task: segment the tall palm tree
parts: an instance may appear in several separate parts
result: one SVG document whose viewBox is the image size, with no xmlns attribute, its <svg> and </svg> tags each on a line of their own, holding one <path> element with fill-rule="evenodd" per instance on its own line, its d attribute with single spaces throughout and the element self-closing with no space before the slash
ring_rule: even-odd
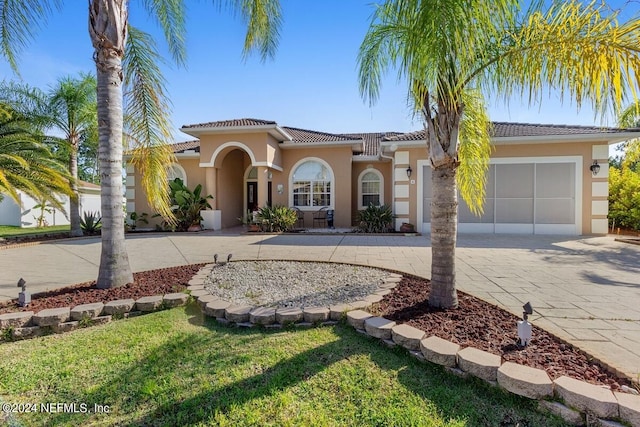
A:
<svg viewBox="0 0 640 427">
<path fill-rule="evenodd" d="M 60 201 L 55 198 L 53 194 L 71 194 L 71 189 L 69 185 L 69 175 L 64 166 L 53 157 L 47 146 L 43 141 L 44 136 L 30 126 L 29 122 L 5 105 L 0 105 L 0 193 L 7 195 L 19 204 L 21 200 L 17 191 L 22 191 L 36 200 L 46 201 L 57 208 L 62 209 Z"/>
<path fill-rule="evenodd" d="M 372 103 L 378 99 L 382 75 L 390 69 L 397 70 L 399 78 L 407 81 L 410 99 L 424 121 L 428 154 L 432 167 L 431 239 L 432 243 L 432 290 L 428 300 L 431 306 L 454 309 L 458 303 L 455 284 L 455 253 L 457 226 L 457 186 L 465 201 L 474 212 L 481 212 L 490 147 L 490 125 L 482 93 L 507 98 L 515 94 L 527 96 L 530 103 L 538 102 L 546 89 L 557 88 L 562 97 L 574 100 L 578 108 L 585 102 L 591 102 L 599 113 L 618 108 L 630 93 L 636 93 L 640 74 L 640 21 L 635 19 L 619 24 L 617 14 L 594 2 L 584 5 L 577 1 L 557 2 L 546 9 L 543 1 L 534 1 L 525 12 L 516 0 L 387 0 L 375 10 L 371 25 L 361 45 L 358 58 L 361 94 Z"/>
<path fill-rule="evenodd" d="M 96 113 L 96 80 L 91 74 L 82 74 L 77 77 L 61 77 L 48 92 L 33 88 L 26 84 L 10 83 L 3 83 L 0 87 L 0 99 L 31 118 L 42 127 L 48 130 L 54 129 L 63 133 L 64 152 L 67 156 L 71 181 L 72 195 L 70 199 L 69 215 L 71 232 L 71 236 L 83 236 L 80 220 L 78 185 L 78 154 L 80 142 L 91 135 L 91 131 L 97 122 Z M 59 138 L 51 136 L 56 142 Z"/>
<path fill-rule="evenodd" d="M 128 25 L 128 0 L 89 0 L 89 34 L 94 48 L 97 82 L 99 153 L 99 166 L 101 178 L 102 244 L 97 286 L 103 288 L 119 286 L 134 281 L 125 245 L 124 220 L 122 213 L 122 178 L 123 130 L 127 131 L 128 137 L 127 145 L 135 146 L 133 162 L 142 174 L 142 184 L 148 196 L 151 207 L 167 217 L 171 217 L 166 180 L 166 166 L 171 160 L 172 153 L 165 146 L 170 137 L 168 121 L 169 112 L 162 77 L 156 61 L 159 57 L 149 35 Z M 50 16 L 52 11 L 50 4 L 59 4 L 61 0 L 50 2 L 46 0 L 27 0 L 14 7 L 14 2 L 6 2 L 0 18 L 0 27 L 9 30 L 0 32 L 0 52 L 16 69 L 15 53 L 29 41 L 36 26 Z M 272 55 L 277 44 L 280 19 L 280 8 L 278 0 L 232 0 L 227 3 L 231 9 L 238 10 L 248 24 L 244 47 L 245 55 L 257 48 L 264 59 Z M 185 63 L 185 2 L 181 0 L 143 0 L 142 4 L 161 27 L 174 61 L 181 65 Z M 136 113 L 136 125 L 123 129 L 123 116 L 127 111 Z M 130 86 L 123 92 L 123 83 Z M 127 97 L 123 107 L 123 94 Z"/>
</svg>

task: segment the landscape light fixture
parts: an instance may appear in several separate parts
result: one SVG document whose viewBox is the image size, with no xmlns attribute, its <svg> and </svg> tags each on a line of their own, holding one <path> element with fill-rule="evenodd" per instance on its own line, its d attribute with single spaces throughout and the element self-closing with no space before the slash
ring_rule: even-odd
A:
<svg viewBox="0 0 640 427">
<path fill-rule="evenodd" d="M 21 277 L 17 283 L 17 287 L 21 288 L 21 292 L 19 292 L 18 298 L 18 302 L 19 306 L 24 307 L 28 305 L 31 301 L 31 297 L 30 293 L 26 291 L 26 281 L 22 278 Z"/>
<path fill-rule="evenodd" d="M 593 163 L 589 168 L 592 173 L 594 176 L 598 174 L 600 170 L 600 165 L 599 165 L 597 160 L 594 160 Z"/>
<path fill-rule="evenodd" d="M 412 169 L 410 165 L 406 170 L 407 176 L 409 178 L 410 178 L 412 174 Z"/>
<path fill-rule="evenodd" d="M 528 316 L 533 314 L 533 309 L 529 301 L 523 307 L 523 320 L 517 322 L 517 331 L 519 339 L 519 345 L 523 347 L 529 344 L 532 336 L 532 325 L 528 321 Z"/>
</svg>

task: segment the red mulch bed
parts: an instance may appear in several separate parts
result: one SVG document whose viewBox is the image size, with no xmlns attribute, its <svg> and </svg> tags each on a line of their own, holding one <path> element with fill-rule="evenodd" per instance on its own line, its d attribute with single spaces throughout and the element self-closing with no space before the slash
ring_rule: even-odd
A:
<svg viewBox="0 0 640 427">
<path fill-rule="evenodd" d="M 109 289 L 96 289 L 95 281 L 83 283 L 52 291 L 32 295 L 32 303 L 26 308 L 17 306 L 17 300 L 0 303 L 0 314 L 9 312 L 22 311 L 32 311 L 37 312 L 44 309 L 68 306 L 72 307 L 82 304 L 98 302 L 105 302 L 121 299 L 137 299 L 144 296 L 159 295 L 183 291 L 187 286 L 188 282 L 205 264 L 195 264 L 184 266 L 167 268 L 134 273 L 134 282 L 121 287 Z"/>
<path fill-rule="evenodd" d="M 427 300 L 430 289 L 430 282 L 424 279 L 405 275 L 397 287 L 383 299 L 378 308 L 378 315 L 400 323 L 405 323 L 424 331 L 430 336 L 434 335 L 456 343 L 463 347 L 471 346 L 501 356 L 503 360 L 545 370 L 553 380 L 563 375 L 600 385 L 606 385 L 617 391 L 621 385 L 632 386 L 628 379 L 617 377 L 598 362 L 578 349 L 534 325 L 532 339 L 528 346 L 522 348 L 517 345 L 518 341 L 516 326 L 519 318 L 500 308 L 462 292 L 458 292 L 459 308 L 454 310 L 440 310 L 429 307 Z"/>
</svg>

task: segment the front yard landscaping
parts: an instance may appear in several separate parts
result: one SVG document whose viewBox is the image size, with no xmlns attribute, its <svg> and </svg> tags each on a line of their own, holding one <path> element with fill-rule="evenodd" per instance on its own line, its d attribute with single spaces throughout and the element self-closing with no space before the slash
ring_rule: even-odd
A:
<svg viewBox="0 0 640 427">
<path fill-rule="evenodd" d="M 561 421 L 535 411 L 535 402 L 508 393 L 477 380 L 458 378 L 435 366 L 417 361 L 401 349 L 388 349 L 375 340 L 365 338 L 347 326 L 275 330 L 229 328 L 204 319 L 196 307 L 191 305 L 60 335 L 4 344 L 0 348 L 0 398 L 6 403 L 36 403 L 55 402 L 85 404 L 90 412 L 98 405 L 109 410 L 101 413 L 45 413 L 41 411 L 18 415 L 12 419 L 23 425 L 230 425 L 415 425 L 438 426 L 546 426 L 563 425 Z"/>
</svg>

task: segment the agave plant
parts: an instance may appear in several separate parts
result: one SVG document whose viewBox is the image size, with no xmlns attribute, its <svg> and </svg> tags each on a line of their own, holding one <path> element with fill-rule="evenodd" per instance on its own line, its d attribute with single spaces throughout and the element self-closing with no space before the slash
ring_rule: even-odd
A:
<svg viewBox="0 0 640 427">
<path fill-rule="evenodd" d="M 101 221 L 101 217 L 99 212 L 84 212 L 82 217 L 80 221 L 80 225 L 82 230 L 85 235 L 95 235 L 100 233 L 102 225 Z"/>
</svg>

